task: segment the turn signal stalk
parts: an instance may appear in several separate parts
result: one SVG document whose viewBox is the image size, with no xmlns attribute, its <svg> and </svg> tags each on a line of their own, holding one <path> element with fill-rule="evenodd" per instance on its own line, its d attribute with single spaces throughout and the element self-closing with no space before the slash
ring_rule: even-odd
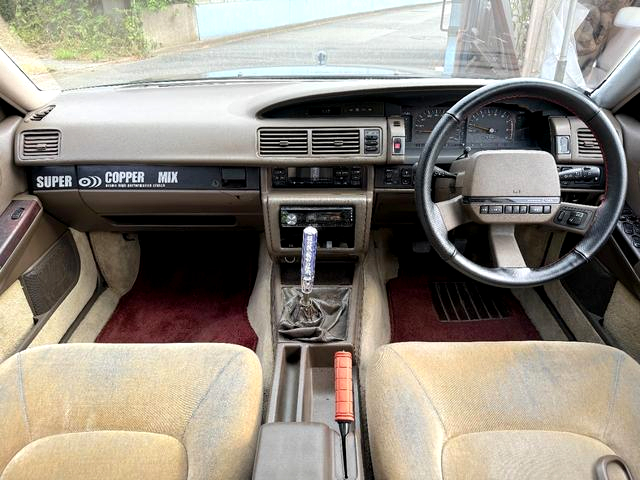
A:
<svg viewBox="0 0 640 480">
<path fill-rule="evenodd" d="M 345 479 L 348 479 L 347 464 L 346 439 L 349 432 L 351 425 L 354 421 L 353 390 L 352 375 L 352 353 L 344 351 L 335 352 L 334 359 L 335 387 L 335 419 L 338 424 L 341 438 L 344 473 Z"/>
</svg>

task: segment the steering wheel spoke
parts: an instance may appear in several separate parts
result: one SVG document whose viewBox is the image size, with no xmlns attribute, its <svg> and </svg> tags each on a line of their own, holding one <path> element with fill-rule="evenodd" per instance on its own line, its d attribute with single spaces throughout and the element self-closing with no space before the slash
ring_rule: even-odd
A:
<svg viewBox="0 0 640 480">
<path fill-rule="evenodd" d="M 461 195 L 448 200 L 437 202 L 435 205 L 439 211 L 447 231 L 451 231 L 457 227 L 471 221 L 467 211 L 464 206 L 462 197 Z"/>
<path fill-rule="evenodd" d="M 489 228 L 489 240 L 493 256 L 496 266 L 504 268 L 522 268 L 527 266 L 524 259 L 520 248 L 515 237 L 515 225 L 511 224 L 492 224 Z"/>
<path fill-rule="evenodd" d="M 598 207 L 590 205 L 562 202 L 559 206 L 553 218 L 546 223 L 556 229 L 584 235 L 587 232 L 597 216 Z"/>
</svg>

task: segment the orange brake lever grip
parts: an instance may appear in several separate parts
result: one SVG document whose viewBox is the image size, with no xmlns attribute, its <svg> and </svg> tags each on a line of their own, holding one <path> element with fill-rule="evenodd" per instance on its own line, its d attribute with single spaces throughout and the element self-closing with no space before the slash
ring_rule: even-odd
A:
<svg viewBox="0 0 640 480">
<path fill-rule="evenodd" d="M 338 422 L 354 422 L 354 417 L 353 395 L 352 372 L 352 353 L 344 351 L 335 352 L 334 359 L 335 387 L 335 420 Z"/>
</svg>

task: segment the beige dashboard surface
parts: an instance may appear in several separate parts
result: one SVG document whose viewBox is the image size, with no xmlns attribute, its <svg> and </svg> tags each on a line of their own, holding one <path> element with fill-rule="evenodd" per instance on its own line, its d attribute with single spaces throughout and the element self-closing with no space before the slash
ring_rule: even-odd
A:
<svg viewBox="0 0 640 480">
<path fill-rule="evenodd" d="M 295 80 L 227 81 L 192 83 L 175 83 L 96 88 L 63 92 L 50 103 L 56 106 L 41 122 L 23 122 L 19 127 L 15 140 L 18 147 L 22 131 L 34 129 L 48 129 L 61 131 L 60 152 L 55 158 L 23 158 L 17 152 L 15 161 L 20 165 L 83 164 L 100 163 L 121 164 L 132 163 L 239 164 L 247 166 L 277 165 L 283 163 L 283 157 L 259 157 L 256 150 L 257 130 L 263 127 L 337 127 L 385 125 L 385 117 L 325 119 L 262 119 L 261 111 L 292 102 L 317 99 L 327 96 L 382 93 L 392 91 L 415 91 L 436 90 L 465 92 L 483 85 L 484 81 L 446 79 L 336 80 Z M 284 157 L 288 164 L 308 164 L 309 157 Z M 362 157 L 344 157 L 337 162 L 362 162 Z M 384 155 L 369 159 L 370 163 L 385 163 Z M 325 161 L 335 164 L 337 159 L 329 157 Z M 314 158 L 315 163 L 321 163 L 323 158 Z"/>
</svg>

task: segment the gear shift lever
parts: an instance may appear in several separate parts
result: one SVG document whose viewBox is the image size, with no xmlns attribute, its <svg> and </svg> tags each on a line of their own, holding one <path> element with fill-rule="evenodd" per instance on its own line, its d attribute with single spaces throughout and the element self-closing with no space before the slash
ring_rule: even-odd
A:
<svg viewBox="0 0 640 480">
<path fill-rule="evenodd" d="M 283 287 L 284 303 L 279 325 L 279 330 L 284 336 L 305 341 L 322 342 L 345 340 L 346 336 L 346 318 L 348 310 L 349 289 L 345 287 L 331 287 L 325 286 L 314 288 L 317 248 L 318 250 L 318 230 L 313 227 L 306 227 L 303 232 L 301 255 L 300 280 L 300 287 Z"/>
<path fill-rule="evenodd" d="M 303 309 L 308 309 L 312 306 L 309 297 L 313 289 L 315 277 L 315 267 L 317 251 L 318 232 L 316 228 L 309 226 L 304 229 L 303 234 L 301 260 L 301 286 L 302 298 L 300 304 Z"/>
</svg>

